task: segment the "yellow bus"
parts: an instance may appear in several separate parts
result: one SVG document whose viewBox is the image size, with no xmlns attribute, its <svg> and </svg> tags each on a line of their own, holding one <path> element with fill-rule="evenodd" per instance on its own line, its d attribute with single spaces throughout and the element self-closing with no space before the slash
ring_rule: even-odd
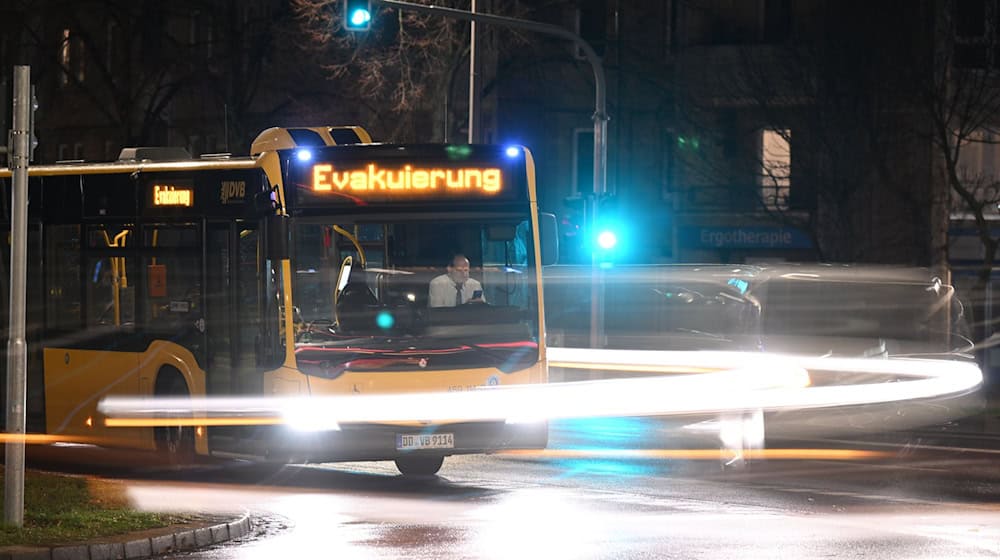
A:
<svg viewBox="0 0 1000 560">
<path fill-rule="evenodd" d="M 370 423 L 299 435 L 283 425 L 246 426 L 108 427 L 97 405 L 109 396 L 306 396 L 466 391 L 494 385 L 539 384 L 547 381 L 540 273 L 544 256 L 556 255 L 541 239 L 555 241 L 553 216 L 538 213 L 532 154 L 521 146 L 375 144 L 360 127 L 269 128 L 255 139 L 249 157 L 216 156 L 193 159 L 175 149 L 132 148 L 110 163 L 62 163 L 29 169 L 28 284 L 28 431 L 83 442 L 161 452 L 172 463 L 210 455 L 236 455 L 282 461 L 394 460 L 403 474 L 434 474 L 448 455 L 546 446 L 547 425 L 496 421 L 431 425 L 412 423 Z M 456 255 L 464 255 L 478 290 L 473 303 L 447 307 L 429 306 L 430 280 L 449 271 Z M 3 168 L 0 181 L 9 202 L 11 172 Z M 1 286 L 4 312 L 9 289 Z"/>
</svg>

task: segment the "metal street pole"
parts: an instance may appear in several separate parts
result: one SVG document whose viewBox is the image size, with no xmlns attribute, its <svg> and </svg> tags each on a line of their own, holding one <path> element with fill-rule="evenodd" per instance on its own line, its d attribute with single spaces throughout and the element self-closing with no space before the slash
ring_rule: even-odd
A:
<svg viewBox="0 0 1000 560">
<path fill-rule="evenodd" d="M 0 76 L 0 108 L 8 106 L 8 99 L 6 98 L 7 82 L 5 77 Z M 6 113 L 7 112 L 0 113 L 0 131 L 4 131 L 8 130 L 8 126 Z M 0 146 L 0 154 L 2 154 L 6 160 L 9 150 L 9 145 Z"/>
<path fill-rule="evenodd" d="M 606 111 L 606 81 L 603 66 L 600 59 L 590 45 L 579 36 L 568 30 L 555 25 L 508 17 L 482 13 L 476 13 L 444 7 L 415 4 L 398 0 L 375 0 L 381 4 L 400 10 L 428 14 L 474 22 L 485 23 L 522 29 L 558 37 L 571 41 L 583 52 L 593 71 L 595 82 L 594 141 L 594 164 L 593 183 L 594 203 L 589 214 L 591 227 L 597 224 L 598 217 L 598 202 L 606 190 L 607 132 L 607 122 L 609 118 Z M 596 256 L 591 256 L 595 271 L 592 286 L 590 335 L 591 347 L 598 347 L 603 337 L 603 307 L 604 293 L 600 285 L 603 275 L 597 266 Z M 471 113 L 470 111 L 470 142 L 472 132 Z"/>
<path fill-rule="evenodd" d="M 14 66 L 13 127 L 11 131 L 9 152 L 13 186 L 11 228 L 10 307 L 7 370 L 7 398 L 6 433 L 14 436 L 5 446 L 5 467 L 4 523 L 11 526 L 22 527 L 24 519 L 24 448 L 26 392 L 26 360 L 25 323 L 27 193 L 31 108 L 30 66 Z"/>
<path fill-rule="evenodd" d="M 481 142 L 481 100 L 480 100 L 482 61 L 480 54 L 481 43 L 477 23 L 474 19 L 470 24 L 469 82 L 468 144 L 473 144 Z M 477 0 L 472 0 L 470 13 L 477 14 Z"/>
<path fill-rule="evenodd" d="M 518 28 L 559 37 L 571 41 L 583 51 L 587 60 L 591 65 L 595 80 L 595 112 L 593 116 L 594 126 L 594 171 L 593 192 L 598 196 L 606 193 L 607 127 L 608 116 L 606 112 L 606 82 L 604 70 L 600 59 L 587 42 L 573 32 L 555 25 L 508 17 L 482 13 L 476 13 L 444 7 L 415 4 L 398 0 L 375 0 L 381 4 L 395 9 L 482 23 L 488 23 L 508 27 Z"/>
</svg>

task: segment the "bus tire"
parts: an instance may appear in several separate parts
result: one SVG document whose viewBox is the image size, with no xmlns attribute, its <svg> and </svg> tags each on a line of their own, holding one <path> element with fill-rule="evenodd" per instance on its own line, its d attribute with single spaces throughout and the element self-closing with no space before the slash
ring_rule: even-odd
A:
<svg viewBox="0 0 1000 560">
<path fill-rule="evenodd" d="M 161 455 L 167 464 L 173 466 L 187 465 L 193 463 L 195 458 L 195 440 L 193 427 L 188 426 L 163 426 L 154 428 L 154 438 L 157 452 Z M 155 397 L 186 397 L 190 394 L 187 385 L 179 371 L 170 367 L 164 367 L 157 377 L 155 388 Z"/>
<path fill-rule="evenodd" d="M 439 471 L 443 464 L 444 456 L 418 456 L 408 456 L 396 458 L 395 463 L 398 470 L 405 476 L 433 476 Z"/>
</svg>

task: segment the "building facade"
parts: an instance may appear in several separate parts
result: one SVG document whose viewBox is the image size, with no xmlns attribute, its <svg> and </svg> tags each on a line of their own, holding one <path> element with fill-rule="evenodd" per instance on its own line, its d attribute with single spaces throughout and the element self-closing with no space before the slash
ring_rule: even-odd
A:
<svg viewBox="0 0 1000 560">
<path fill-rule="evenodd" d="M 608 177 L 609 212 L 630 229 L 621 259 L 636 262 L 750 262 L 782 260 L 819 260 L 934 265 L 944 260 L 937 233 L 947 221 L 947 196 L 943 196 L 926 116 L 922 113 L 923 87 L 935 75 L 934 36 L 950 23 L 945 3 L 914 6 L 907 2 L 862 2 L 759 0 L 666 0 L 656 1 L 604 0 L 568 6 L 550 19 L 565 23 L 593 18 L 599 21 L 577 27 L 602 52 L 608 79 L 609 132 Z M 581 205 L 591 193 L 593 90 L 587 63 L 572 59 L 571 47 L 563 47 L 565 63 L 531 73 L 532 61 L 518 61 L 499 104 L 503 117 L 498 137 L 529 137 L 540 156 L 545 207 L 570 216 L 570 226 L 583 227 Z M 545 52 L 558 52 L 551 43 Z"/>
<path fill-rule="evenodd" d="M 923 2 L 835 0 L 571 0 L 552 2 L 494 0 L 479 7 L 574 29 L 600 54 L 607 77 L 608 140 L 606 193 L 594 193 L 594 85 L 592 68 L 572 42 L 485 26 L 480 139 L 527 144 L 537 156 L 542 209 L 557 214 L 564 227 L 563 260 L 588 262 L 591 207 L 620 231 L 620 262 L 754 262 L 790 259 L 937 265 L 946 262 L 949 191 L 924 93 L 954 66 L 993 67 L 997 0 Z M 300 30 L 304 21 L 291 8 L 308 0 L 137 2 L 48 0 L 5 3 L 0 27 L 0 64 L 30 63 L 40 105 L 36 126 L 40 143 L 35 161 L 112 160 L 123 146 L 181 145 L 196 155 L 217 152 L 243 153 L 258 130 L 274 125 L 363 124 L 380 140 L 465 141 L 461 118 L 468 105 L 467 75 L 459 58 L 419 118 L 412 137 L 400 137 L 385 124 L 384 110 L 358 102 L 366 97 L 353 82 L 333 81 L 322 69 L 331 62 L 302 47 L 315 37 Z M 938 57 L 942 48 L 957 58 Z"/>
</svg>

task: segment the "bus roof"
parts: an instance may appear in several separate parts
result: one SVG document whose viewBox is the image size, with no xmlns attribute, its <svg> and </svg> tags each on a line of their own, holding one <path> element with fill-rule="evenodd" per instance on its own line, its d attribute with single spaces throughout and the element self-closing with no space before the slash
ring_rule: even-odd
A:
<svg viewBox="0 0 1000 560">
<path fill-rule="evenodd" d="M 342 145 L 372 145 L 371 135 L 361 126 L 323 126 L 308 127 L 272 127 L 261 132 L 252 143 L 250 156 L 199 159 L 193 158 L 174 158 L 169 160 L 133 159 L 135 155 L 160 150 L 173 150 L 168 147 L 138 148 L 125 148 L 119 160 L 111 162 L 70 162 L 28 167 L 29 176 L 46 176 L 149 172 L 246 169 L 260 167 L 261 154 L 265 152 L 287 150 L 299 147 L 322 147 Z M 0 168 L 0 178 L 11 177 L 13 171 L 9 168 Z M 131 159 L 124 154 L 132 154 Z"/>
<path fill-rule="evenodd" d="M 54 164 L 35 166 L 29 166 L 28 171 L 29 176 L 48 176 L 102 174 L 117 173 L 181 171 L 204 170 L 251 169 L 260 166 L 259 158 L 240 157 L 224 159 L 197 159 L 170 161 L 126 160 L 122 161 Z M 0 178 L 12 177 L 12 171 L 8 168 L 0 168 Z"/>
</svg>

